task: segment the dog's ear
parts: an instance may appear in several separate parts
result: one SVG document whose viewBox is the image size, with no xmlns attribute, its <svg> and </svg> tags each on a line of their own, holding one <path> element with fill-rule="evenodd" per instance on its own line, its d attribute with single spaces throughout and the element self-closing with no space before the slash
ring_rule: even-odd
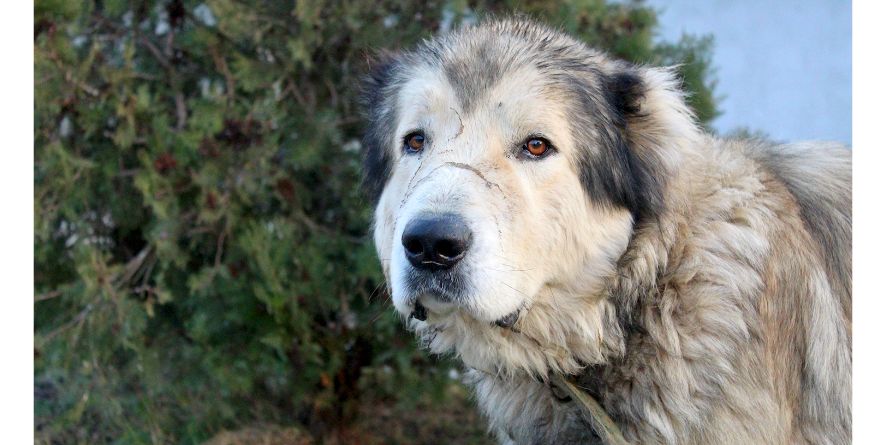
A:
<svg viewBox="0 0 886 445">
<path fill-rule="evenodd" d="M 360 95 L 365 125 L 362 143 L 362 156 L 363 166 L 362 179 L 363 189 L 373 205 L 377 203 L 388 178 L 392 160 L 387 148 L 391 145 L 391 139 L 394 135 L 394 124 L 396 116 L 396 107 L 394 97 L 395 81 L 400 65 L 398 54 L 389 52 L 381 52 L 367 58 L 368 66 L 367 74 L 363 77 L 360 89 Z"/>
<path fill-rule="evenodd" d="M 596 155 L 602 158 L 595 161 L 588 159 L 582 169 L 582 181 L 591 196 L 605 194 L 606 199 L 630 211 L 636 223 L 654 217 L 664 208 L 664 195 L 667 181 L 680 161 L 680 147 L 699 134 L 692 114 L 686 105 L 672 70 L 640 67 L 618 62 L 610 71 L 601 73 L 602 80 L 599 84 L 604 100 L 598 104 L 598 112 L 602 119 L 597 119 L 597 129 L 601 146 Z"/>
<path fill-rule="evenodd" d="M 604 87 L 610 107 L 616 112 L 618 119 L 625 120 L 639 115 L 642 100 L 644 96 L 645 86 L 638 70 L 631 68 L 623 68 L 617 72 L 604 76 Z"/>
<path fill-rule="evenodd" d="M 617 124 L 625 131 L 630 143 L 644 149 L 652 149 L 682 144 L 697 138 L 701 134 L 694 114 L 685 102 L 686 93 L 681 88 L 681 82 L 676 67 L 666 68 L 640 67 L 619 63 L 619 68 L 605 77 L 604 87 L 607 91 L 610 104 L 619 117 Z"/>
</svg>

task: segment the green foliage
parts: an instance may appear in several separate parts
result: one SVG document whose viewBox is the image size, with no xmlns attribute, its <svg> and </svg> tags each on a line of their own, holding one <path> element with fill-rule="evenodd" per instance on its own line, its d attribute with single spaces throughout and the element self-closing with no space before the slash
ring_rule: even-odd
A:
<svg viewBox="0 0 886 445">
<path fill-rule="evenodd" d="M 76 1 L 38 0 L 35 5 L 35 411 L 38 442 L 52 443 L 197 443 L 222 430 L 263 422 L 299 426 L 324 442 L 361 421 L 361 404 L 367 401 L 407 407 L 421 399 L 447 400 L 448 361 L 426 357 L 403 330 L 390 305 L 367 229 L 371 212 L 359 190 L 359 120 L 355 87 L 373 49 L 407 47 L 447 26 L 477 19 L 478 12 L 505 13 L 515 10 L 532 14 L 633 62 L 684 63 L 682 70 L 695 108 L 704 121 L 715 116 L 706 40 L 687 40 L 671 45 L 654 45 L 655 13 L 641 4 L 611 5 L 602 0 L 414 3 L 396 0 L 371 3 L 341 1 L 243 2 L 235 0 L 181 1 Z"/>
<path fill-rule="evenodd" d="M 657 47 L 659 53 L 651 59 L 652 63 L 657 65 L 668 66 L 676 65 L 683 81 L 683 86 L 687 93 L 687 103 L 695 112 L 700 122 L 706 124 L 718 116 L 719 112 L 716 108 L 716 100 L 714 93 L 716 83 L 713 77 L 711 65 L 711 52 L 713 44 L 712 36 L 697 37 L 684 35 L 677 44 L 662 44 Z M 708 127 L 709 132 L 713 130 Z"/>
</svg>

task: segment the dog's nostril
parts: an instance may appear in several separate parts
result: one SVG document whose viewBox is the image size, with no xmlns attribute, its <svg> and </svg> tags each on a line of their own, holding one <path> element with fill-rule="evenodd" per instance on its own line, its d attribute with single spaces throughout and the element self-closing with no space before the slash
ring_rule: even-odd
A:
<svg viewBox="0 0 886 445">
<path fill-rule="evenodd" d="M 458 241 L 450 240 L 439 240 L 434 246 L 434 250 L 437 255 L 444 258 L 449 259 L 453 259 L 461 255 L 464 251 L 462 247 Z"/>
<path fill-rule="evenodd" d="M 409 254 L 416 255 L 421 255 L 423 252 L 423 247 L 421 241 L 417 239 L 409 239 L 404 242 L 404 247 Z"/>
</svg>

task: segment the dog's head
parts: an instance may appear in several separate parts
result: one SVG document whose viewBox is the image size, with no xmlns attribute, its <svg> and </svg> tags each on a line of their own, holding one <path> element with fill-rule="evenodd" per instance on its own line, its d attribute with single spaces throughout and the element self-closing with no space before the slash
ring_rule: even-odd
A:
<svg viewBox="0 0 886 445">
<path fill-rule="evenodd" d="M 412 51 L 382 56 L 369 77 L 365 90 L 368 127 L 364 142 L 366 188 L 376 204 L 374 239 L 396 307 L 403 315 L 432 323 L 456 313 L 489 325 L 510 326 L 537 303 L 554 298 L 592 298 L 600 294 L 604 278 L 612 274 L 619 256 L 625 251 L 635 225 L 658 215 L 664 204 L 663 189 L 678 157 L 667 146 L 667 140 L 695 133 L 692 121 L 670 72 L 616 62 L 561 33 L 523 20 L 492 21 L 427 41 Z"/>
</svg>

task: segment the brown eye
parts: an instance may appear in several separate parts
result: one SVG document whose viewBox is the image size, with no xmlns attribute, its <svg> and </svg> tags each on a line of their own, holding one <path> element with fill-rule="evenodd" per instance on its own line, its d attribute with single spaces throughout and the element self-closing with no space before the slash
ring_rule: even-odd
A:
<svg viewBox="0 0 886 445">
<path fill-rule="evenodd" d="M 524 144 L 524 149 L 527 153 L 533 157 L 540 157 L 544 155 L 549 151 L 550 147 L 549 143 L 545 140 L 541 138 L 531 138 Z"/>
<path fill-rule="evenodd" d="M 407 135 L 405 139 L 405 147 L 407 151 L 414 152 L 420 152 L 423 148 L 425 142 L 425 138 L 423 134 L 419 133 L 412 133 Z"/>
</svg>

